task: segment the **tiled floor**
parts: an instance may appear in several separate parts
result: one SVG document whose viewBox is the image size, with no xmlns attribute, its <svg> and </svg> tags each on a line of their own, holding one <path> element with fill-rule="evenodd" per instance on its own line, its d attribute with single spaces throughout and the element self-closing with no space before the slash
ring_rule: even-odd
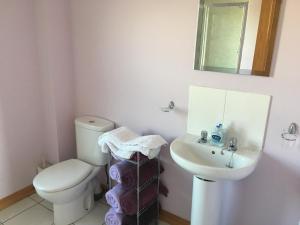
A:
<svg viewBox="0 0 300 225">
<path fill-rule="evenodd" d="M 0 211 L 0 225 L 53 225 L 53 208 L 52 204 L 46 201 L 41 198 L 36 194 L 35 194 L 5 209 Z M 75 225 L 102 225 L 104 222 L 104 216 L 109 207 L 105 203 L 105 202 L 100 200 L 99 202 L 95 203 L 95 207 L 89 214 L 82 218 L 78 221 L 73 224 Z M 160 221 L 159 225 L 169 225 Z"/>
</svg>

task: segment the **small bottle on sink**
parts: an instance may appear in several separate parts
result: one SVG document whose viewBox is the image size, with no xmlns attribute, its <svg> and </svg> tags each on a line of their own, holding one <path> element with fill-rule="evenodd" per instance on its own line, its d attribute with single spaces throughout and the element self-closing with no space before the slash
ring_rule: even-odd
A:
<svg viewBox="0 0 300 225">
<path fill-rule="evenodd" d="M 221 123 L 217 125 L 216 126 L 212 132 L 211 137 L 211 144 L 216 146 L 223 147 L 224 145 L 224 140 L 223 142 L 224 133 L 223 126 Z"/>
</svg>

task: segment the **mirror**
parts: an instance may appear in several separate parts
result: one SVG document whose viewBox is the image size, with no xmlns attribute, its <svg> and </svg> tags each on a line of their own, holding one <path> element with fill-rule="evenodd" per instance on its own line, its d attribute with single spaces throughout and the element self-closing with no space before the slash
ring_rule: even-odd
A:
<svg viewBox="0 0 300 225">
<path fill-rule="evenodd" d="M 196 70 L 209 71 L 246 75 L 252 75 L 269 76 L 271 65 L 278 20 L 281 0 L 200 0 L 198 23 L 197 42 L 196 46 L 195 67 Z"/>
</svg>

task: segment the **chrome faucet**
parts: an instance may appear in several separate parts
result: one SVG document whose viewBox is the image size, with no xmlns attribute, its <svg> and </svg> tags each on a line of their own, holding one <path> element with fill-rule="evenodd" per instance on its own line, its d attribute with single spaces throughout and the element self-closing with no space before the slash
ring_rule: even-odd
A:
<svg viewBox="0 0 300 225">
<path fill-rule="evenodd" d="M 198 143 L 207 143 L 208 132 L 204 130 L 202 131 L 201 132 L 201 137 L 198 141 Z"/>
<path fill-rule="evenodd" d="M 232 137 L 229 141 L 228 148 L 229 151 L 236 152 L 237 150 L 237 142 L 238 142 L 236 137 Z"/>
<path fill-rule="evenodd" d="M 238 150 L 237 145 L 237 139 L 236 137 L 232 137 L 228 142 L 228 145 L 227 143 L 226 147 L 223 148 L 221 153 L 224 154 L 223 150 L 224 152 L 224 150 L 229 151 L 234 153 L 235 152 Z"/>
<path fill-rule="evenodd" d="M 234 155 L 237 150 L 238 150 L 237 145 L 237 139 L 236 137 L 232 137 L 229 141 L 228 143 L 228 147 L 224 148 L 221 153 L 222 153 L 222 155 L 224 154 L 223 150 L 227 150 L 227 151 L 231 152 L 231 156 L 229 161 L 226 165 L 226 167 L 230 168 L 234 168 Z"/>
</svg>

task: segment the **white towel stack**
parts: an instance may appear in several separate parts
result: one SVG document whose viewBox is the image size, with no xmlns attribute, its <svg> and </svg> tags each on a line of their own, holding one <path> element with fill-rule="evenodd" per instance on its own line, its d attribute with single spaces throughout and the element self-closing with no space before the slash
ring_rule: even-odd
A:
<svg viewBox="0 0 300 225">
<path fill-rule="evenodd" d="M 105 133 L 98 138 L 98 143 L 102 150 L 102 152 L 108 153 L 110 151 L 115 155 L 121 158 L 126 159 L 130 159 L 134 153 L 139 152 L 151 159 L 155 158 L 159 153 L 162 146 L 167 145 L 167 143 L 161 136 L 157 135 L 140 136 L 132 131 L 125 127 L 121 127 L 115 130 Z"/>
</svg>

